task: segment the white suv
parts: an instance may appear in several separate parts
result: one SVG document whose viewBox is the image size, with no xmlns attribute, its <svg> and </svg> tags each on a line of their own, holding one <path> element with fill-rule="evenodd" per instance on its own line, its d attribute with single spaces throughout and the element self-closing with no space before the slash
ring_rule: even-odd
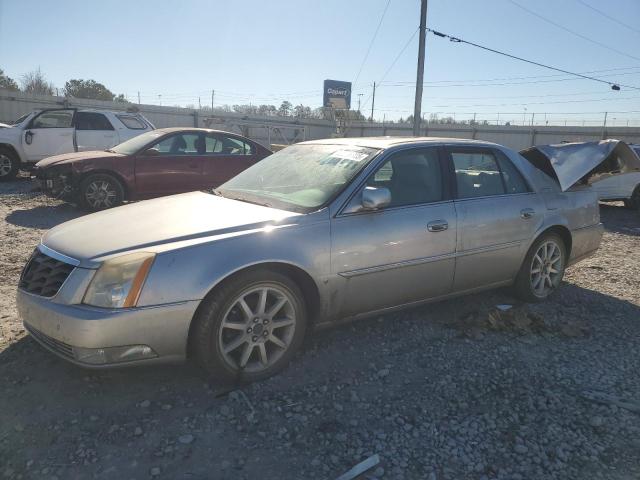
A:
<svg viewBox="0 0 640 480">
<path fill-rule="evenodd" d="M 118 112 L 90 109 L 62 108 L 35 111 L 18 119 L 8 128 L 0 128 L 0 182 L 14 178 L 20 169 L 28 169 L 43 158 L 59 154 L 91 150 L 104 150 L 155 128 L 145 117 L 138 113 Z"/>
</svg>

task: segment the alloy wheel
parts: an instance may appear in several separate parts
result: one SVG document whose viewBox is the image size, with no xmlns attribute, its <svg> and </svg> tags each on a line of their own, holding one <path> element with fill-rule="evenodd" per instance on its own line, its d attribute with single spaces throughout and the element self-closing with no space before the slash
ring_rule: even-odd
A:
<svg viewBox="0 0 640 480">
<path fill-rule="evenodd" d="M 563 269 L 563 255 L 562 250 L 558 244 L 552 240 L 547 240 L 540 245 L 533 258 L 530 273 L 530 280 L 533 293 L 538 297 L 543 298 L 549 295 L 559 284 L 562 277 Z"/>
<path fill-rule="evenodd" d="M 115 201 L 117 197 L 117 192 L 115 186 L 110 182 L 103 180 L 96 180 L 88 185 L 85 191 L 85 197 L 88 204 L 94 209 L 109 208 L 115 205 Z"/>
<path fill-rule="evenodd" d="M 0 154 L 0 177 L 9 175 L 12 169 L 12 163 L 11 159 L 7 156 L 2 154 Z"/>
<path fill-rule="evenodd" d="M 223 317 L 218 336 L 218 346 L 226 363 L 233 368 L 250 372 L 260 372 L 270 367 L 281 358 L 291 344 L 296 326 L 296 312 L 292 295 L 279 284 L 265 283 L 259 286 L 250 288 L 236 297 Z"/>
</svg>

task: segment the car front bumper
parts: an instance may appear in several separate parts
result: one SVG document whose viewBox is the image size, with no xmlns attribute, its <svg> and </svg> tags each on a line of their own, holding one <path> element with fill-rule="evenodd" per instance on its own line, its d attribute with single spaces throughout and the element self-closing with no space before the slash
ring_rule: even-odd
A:
<svg viewBox="0 0 640 480">
<path fill-rule="evenodd" d="M 71 170 L 68 166 L 54 167 L 47 168 L 33 168 L 31 177 L 38 185 L 44 194 L 53 198 L 68 199 L 72 198 L 75 192 L 75 188 L 72 176 Z"/>
<path fill-rule="evenodd" d="M 66 305 L 53 302 L 49 299 L 18 290 L 17 297 L 18 312 L 27 330 L 37 342 L 61 358 L 84 367 L 99 368 L 147 363 L 184 361 L 186 355 L 189 326 L 199 302 L 191 301 L 148 307 L 115 310 L 98 308 L 82 305 Z M 125 352 L 117 360 L 113 360 L 114 352 Z"/>
</svg>

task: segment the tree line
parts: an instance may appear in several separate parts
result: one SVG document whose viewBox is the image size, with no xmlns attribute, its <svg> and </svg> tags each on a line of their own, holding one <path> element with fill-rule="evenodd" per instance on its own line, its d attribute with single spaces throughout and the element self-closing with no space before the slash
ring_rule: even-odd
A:
<svg viewBox="0 0 640 480">
<path fill-rule="evenodd" d="M 313 118 L 331 120 L 339 118 L 351 120 L 363 120 L 367 119 L 358 111 L 336 111 L 327 107 L 312 108 L 303 104 L 295 105 L 284 99 L 279 106 L 268 104 L 255 105 L 251 104 L 218 105 L 214 110 L 224 112 L 233 112 L 248 115 L 255 115 L 279 117 Z M 18 82 L 8 76 L 0 68 L 0 89 L 19 91 L 30 94 L 43 95 L 54 95 L 59 93 L 52 82 L 48 81 L 39 68 L 21 76 Z M 103 84 L 91 79 L 72 79 L 66 82 L 62 92 L 62 96 L 84 99 L 90 99 L 130 103 L 123 94 L 116 95 Z M 211 107 L 200 107 L 203 112 L 211 111 Z M 186 108 L 195 109 L 194 104 L 188 104 Z M 183 107 L 178 104 L 174 107 Z"/>
<path fill-rule="evenodd" d="M 30 94 L 41 95 L 54 95 L 58 93 L 52 82 L 48 81 L 39 68 L 21 76 L 19 83 L 7 75 L 0 68 L 0 89 L 5 89 L 11 91 L 19 91 Z M 65 83 L 62 94 L 67 97 L 121 102 L 126 103 L 127 101 L 123 94 L 116 95 L 112 92 L 104 85 L 94 80 L 72 79 Z"/>
</svg>

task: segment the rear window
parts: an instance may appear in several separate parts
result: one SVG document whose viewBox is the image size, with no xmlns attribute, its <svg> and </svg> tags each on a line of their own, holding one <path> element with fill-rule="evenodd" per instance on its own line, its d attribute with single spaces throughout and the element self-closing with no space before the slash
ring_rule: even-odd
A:
<svg viewBox="0 0 640 480">
<path fill-rule="evenodd" d="M 121 115 L 117 115 L 117 117 L 127 128 L 135 130 L 143 130 L 147 128 L 146 124 L 140 119 L 138 117 Z"/>
</svg>

